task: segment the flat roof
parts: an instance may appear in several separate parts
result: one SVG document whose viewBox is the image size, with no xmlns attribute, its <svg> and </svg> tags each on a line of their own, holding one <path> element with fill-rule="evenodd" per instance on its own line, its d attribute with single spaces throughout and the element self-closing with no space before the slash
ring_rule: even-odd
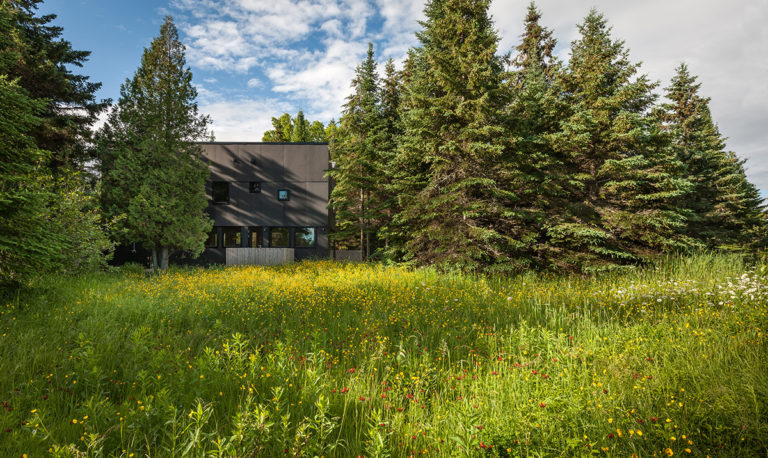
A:
<svg viewBox="0 0 768 458">
<path fill-rule="evenodd" d="M 226 141 L 204 141 L 202 142 L 195 142 L 196 144 L 205 145 L 231 145 L 235 144 L 240 145 L 329 145 L 329 142 L 248 142 Z"/>
</svg>

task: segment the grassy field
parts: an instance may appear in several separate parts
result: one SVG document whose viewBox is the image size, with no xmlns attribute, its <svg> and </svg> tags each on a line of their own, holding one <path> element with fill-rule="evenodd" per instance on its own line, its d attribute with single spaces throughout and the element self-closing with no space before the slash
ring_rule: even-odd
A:
<svg viewBox="0 0 768 458">
<path fill-rule="evenodd" d="M 649 456 L 768 456 L 768 268 L 749 268 L 737 257 L 704 256 L 669 260 L 660 267 L 596 278 L 524 276 L 505 280 L 481 279 L 384 266 L 309 262 L 284 267 L 179 270 L 157 277 L 129 268 L 77 278 L 52 278 L 3 302 L 0 315 L 0 456 L 327 456 Z"/>
</svg>

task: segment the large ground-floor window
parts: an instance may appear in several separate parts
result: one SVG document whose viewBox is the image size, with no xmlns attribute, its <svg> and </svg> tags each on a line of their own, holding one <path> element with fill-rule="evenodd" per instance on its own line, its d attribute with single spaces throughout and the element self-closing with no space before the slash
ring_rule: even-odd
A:
<svg viewBox="0 0 768 458">
<path fill-rule="evenodd" d="M 242 247 L 242 232 L 240 227 L 222 227 L 222 233 L 223 245 L 225 248 L 236 247 Z"/>
<path fill-rule="evenodd" d="M 246 247 L 259 248 L 266 247 L 295 248 L 312 248 L 317 246 L 317 227 L 268 227 L 250 226 L 245 228 L 237 226 L 215 226 L 209 234 L 205 244 L 206 248 L 223 248 Z"/>
<path fill-rule="evenodd" d="M 290 247 L 290 228 L 286 227 L 271 227 L 270 230 L 270 247 Z"/>
</svg>

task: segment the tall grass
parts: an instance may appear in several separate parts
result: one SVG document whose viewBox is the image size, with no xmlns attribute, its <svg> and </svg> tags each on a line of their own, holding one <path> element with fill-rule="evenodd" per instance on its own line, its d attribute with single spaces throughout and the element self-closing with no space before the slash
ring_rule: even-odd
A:
<svg viewBox="0 0 768 458">
<path fill-rule="evenodd" d="M 0 312 L 0 448 L 6 456 L 389 456 L 488 456 L 661 455 L 764 456 L 768 453 L 768 272 L 751 269 L 738 256 L 708 255 L 691 258 L 670 258 L 645 269 L 590 278 L 522 276 L 510 279 L 490 279 L 374 265 L 310 262 L 275 268 L 179 269 L 160 277 L 129 269 L 80 277 L 51 278 L 7 301 Z"/>
</svg>

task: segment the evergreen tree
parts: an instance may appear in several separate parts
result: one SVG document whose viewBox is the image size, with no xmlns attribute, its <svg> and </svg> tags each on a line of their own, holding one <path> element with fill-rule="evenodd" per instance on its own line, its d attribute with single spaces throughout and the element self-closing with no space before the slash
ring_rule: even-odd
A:
<svg viewBox="0 0 768 458">
<path fill-rule="evenodd" d="M 8 45 L 5 55 L 8 60 L 3 65 L 5 74 L 12 80 L 18 78 L 18 85 L 23 88 L 32 99 L 44 101 L 43 110 L 38 113 L 40 121 L 31 134 L 37 147 L 52 153 L 48 157 L 48 164 L 55 172 L 62 168 L 65 175 L 68 169 L 84 169 L 86 161 L 93 159 L 87 145 L 91 137 L 90 127 L 96 120 L 98 115 L 107 108 L 109 101 L 96 101 L 95 94 L 102 84 L 90 82 L 87 76 L 71 73 L 70 67 L 81 67 L 91 52 L 74 50 L 68 41 L 61 39 L 63 28 L 50 25 L 56 15 L 35 16 L 40 0 L 2 0 L 0 8 L 9 28 L 13 33 L 4 37 L 4 47 Z"/>
<path fill-rule="evenodd" d="M 50 66 L 58 62 L 53 55 L 43 62 L 34 63 L 33 58 L 51 50 L 71 51 L 67 42 L 45 42 L 44 37 L 54 40 L 60 35 L 60 28 L 44 33 L 49 17 L 35 18 L 30 14 L 35 2 L 1 2 L 0 7 L 0 258 L 0 285 L 17 284 L 35 275 L 59 271 L 79 271 L 104 265 L 111 246 L 100 225 L 100 217 L 81 175 L 71 171 L 63 162 L 54 175 L 51 168 L 52 157 L 69 157 L 79 140 L 77 130 L 66 130 L 77 123 L 77 115 L 70 119 L 64 113 L 52 114 L 52 100 L 60 102 L 62 85 L 68 84 L 52 77 L 56 75 L 64 79 L 69 75 L 66 71 L 57 73 Z M 64 122 L 60 131 L 62 143 L 49 142 L 50 138 L 44 134 L 54 123 L 54 118 Z M 61 148 L 55 151 L 47 151 L 40 146 Z M 53 79 L 42 86 L 46 75 Z"/>
<path fill-rule="evenodd" d="M 509 210 L 515 214 L 519 226 L 518 231 L 520 262 L 528 265 L 535 264 L 546 266 L 557 253 L 544 237 L 545 230 L 560 218 L 567 199 L 567 193 L 563 182 L 565 162 L 563 156 L 552 147 L 551 136 L 559 131 L 565 109 L 559 87 L 554 80 L 562 71 L 561 63 L 552 55 L 556 42 L 551 31 L 539 24 L 541 14 L 532 1 L 529 5 L 525 23 L 525 31 L 512 61 L 514 69 L 507 82 L 511 101 L 504 114 L 510 143 L 505 159 L 500 164 L 504 187 L 515 192 L 517 199 Z"/>
<path fill-rule="evenodd" d="M 666 97 L 671 102 L 664 105 L 663 117 L 666 129 L 670 132 L 678 158 L 686 165 L 688 178 L 694 185 L 691 195 L 680 201 L 680 205 L 690 210 L 691 214 L 687 230 L 690 236 L 703 241 L 708 248 L 728 248 L 751 247 L 765 243 L 765 235 L 768 231 L 758 190 L 747 180 L 742 162 L 731 152 L 725 152 L 725 141 L 712 120 L 708 105 L 710 100 L 699 95 L 700 85 L 689 72 L 686 64 L 681 64 L 666 91 Z"/>
<path fill-rule="evenodd" d="M 354 92 L 347 99 L 340 122 L 340 126 L 335 136 L 331 156 L 336 165 L 329 173 L 335 184 L 331 194 L 330 208 L 335 212 L 335 237 L 337 241 L 350 240 L 357 234 L 359 246 L 366 260 L 371 254 L 371 233 L 375 239 L 382 222 L 380 217 L 381 207 L 380 193 L 384 186 L 382 169 L 383 163 L 379 149 L 383 133 L 380 106 L 379 84 L 372 44 L 369 44 L 367 56 L 356 69 L 356 75 L 352 82 Z"/>
<path fill-rule="evenodd" d="M 0 137 L 4 139 L 0 144 L 0 286 L 16 283 L 38 270 L 50 271 L 56 263 L 59 251 L 65 247 L 64 241 L 48 230 L 47 223 L 49 195 L 39 181 L 39 163 L 46 158 L 46 154 L 37 148 L 32 137 L 32 132 L 40 120 L 35 114 L 43 110 L 43 103 L 34 101 L 14 82 L 8 81 L 7 75 L 0 75 Z"/>
<path fill-rule="evenodd" d="M 309 137 L 309 122 L 305 118 L 302 110 L 299 110 L 298 114 L 293 122 L 293 127 L 290 139 L 291 142 L 304 142 L 308 141 Z"/>
<path fill-rule="evenodd" d="M 541 13 L 533 1 L 528 5 L 525 21 L 525 30 L 521 42 L 516 48 L 517 53 L 513 61 L 514 65 L 519 69 L 526 70 L 539 69 L 550 81 L 554 76 L 554 72 L 559 68 L 559 62 L 553 57 L 553 52 L 557 42 L 553 35 L 552 31 L 542 26 L 539 22 L 541 18 Z"/>
<path fill-rule="evenodd" d="M 382 120 L 380 141 L 378 147 L 381 165 L 381 175 L 382 185 L 379 189 L 380 221 L 377 237 L 382 245 L 379 252 L 383 256 L 390 256 L 389 249 L 389 240 L 393 217 L 399 210 L 396 197 L 396 189 L 394 185 L 397 179 L 396 175 L 397 167 L 395 161 L 399 139 L 402 134 L 402 122 L 400 118 L 403 77 L 401 73 L 396 71 L 393 60 L 389 59 L 385 65 L 385 72 L 380 91 L 380 113 Z"/>
<path fill-rule="evenodd" d="M 512 195 L 500 187 L 496 179 L 494 166 L 504 151 L 504 128 L 498 115 L 507 101 L 507 93 L 502 86 L 504 75 L 502 59 L 496 55 L 498 38 L 488 14 L 489 0 L 432 0 L 425 7 L 426 19 L 417 35 L 422 45 L 410 55 L 406 67 L 402 120 L 403 130 L 397 157 L 392 162 L 399 168 L 396 187 L 401 208 L 393 224 L 393 241 L 406 260 L 472 271 L 493 267 L 503 267 L 509 259 L 510 244 L 517 243 L 505 233 L 505 228 L 513 227 L 512 215 L 504 209 Z"/>
<path fill-rule="evenodd" d="M 143 53 L 140 66 L 133 77 L 121 86 L 121 97 L 100 134 L 101 165 L 104 183 L 103 204 L 109 216 L 122 218 L 120 238 L 125 242 L 137 241 L 152 249 L 154 268 L 167 269 L 169 255 L 176 250 L 185 250 L 196 256 L 202 252 L 212 222 L 204 212 L 208 204 L 205 192 L 205 182 L 209 174 L 209 169 L 202 159 L 200 146 L 193 143 L 207 136 L 208 117 L 200 115 L 195 101 L 197 94 L 191 81 L 192 75 L 186 64 L 184 50 L 172 19 L 167 16 L 160 30 L 160 34 Z"/>
<path fill-rule="evenodd" d="M 566 158 L 569 205 L 563 210 L 563 218 L 547 230 L 550 243 L 562 252 L 555 261 L 558 266 L 577 266 L 587 270 L 605 268 L 636 262 L 660 252 L 688 248 L 693 242 L 682 235 L 687 215 L 675 205 L 692 187 L 684 177 L 683 165 L 677 160 L 666 136 L 662 134 L 659 119 L 647 113 L 656 99 L 652 91 L 655 86 L 643 75 L 633 79 L 639 66 L 630 62 L 623 42 L 613 40 L 603 17 L 593 9 L 578 28 L 582 36 L 572 43 L 568 71 L 559 79 L 569 110 L 559 132 L 551 136 L 554 149 Z"/>
</svg>

